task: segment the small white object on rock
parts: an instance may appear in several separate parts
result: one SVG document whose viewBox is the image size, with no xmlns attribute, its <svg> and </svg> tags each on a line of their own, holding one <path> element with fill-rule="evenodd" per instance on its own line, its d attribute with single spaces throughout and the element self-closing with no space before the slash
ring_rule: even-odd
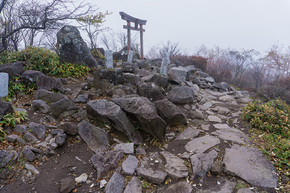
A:
<svg viewBox="0 0 290 193">
<path fill-rule="evenodd" d="M 75 182 L 78 183 L 82 183 L 87 181 L 88 175 L 85 173 L 84 173 L 79 176 L 80 177 L 75 178 Z"/>
<path fill-rule="evenodd" d="M 103 179 L 103 180 L 100 181 L 100 188 L 102 189 L 107 183 L 107 181 Z"/>
</svg>

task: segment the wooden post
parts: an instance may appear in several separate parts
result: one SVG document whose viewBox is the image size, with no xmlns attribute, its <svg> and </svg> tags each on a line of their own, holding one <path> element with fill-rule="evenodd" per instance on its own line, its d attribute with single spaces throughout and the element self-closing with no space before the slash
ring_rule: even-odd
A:
<svg viewBox="0 0 290 193">
<path fill-rule="evenodd" d="M 131 34 L 130 30 L 131 26 L 130 25 L 130 21 L 127 21 L 127 27 L 128 25 L 127 32 L 127 56 L 128 56 L 130 48 L 131 48 Z"/>
<path fill-rule="evenodd" d="M 143 60 L 143 25 L 140 25 L 140 30 L 141 28 L 140 35 L 140 48 L 141 60 Z"/>
</svg>

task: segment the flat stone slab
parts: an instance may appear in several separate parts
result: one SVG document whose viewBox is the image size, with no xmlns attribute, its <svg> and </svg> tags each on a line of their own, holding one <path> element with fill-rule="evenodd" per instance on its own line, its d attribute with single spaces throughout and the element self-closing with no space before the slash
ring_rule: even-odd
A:
<svg viewBox="0 0 290 193">
<path fill-rule="evenodd" d="M 214 132 L 211 133 L 211 134 L 216 136 L 223 140 L 229 141 L 233 141 L 231 142 L 241 144 L 246 144 L 250 143 L 250 141 L 246 135 L 241 131 L 237 129 L 233 128 L 226 128 L 222 129 L 219 129 Z"/>
<path fill-rule="evenodd" d="M 200 131 L 195 128 L 196 127 L 190 126 L 192 127 L 189 127 L 186 129 L 179 135 L 174 139 L 176 140 L 189 139 L 194 138 L 199 135 Z"/>
<path fill-rule="evenodd" d="M 212 186 L 208 189 L 195 191 L 197 192 L 195 193 L 230 193 L 234 192 L 235 186 L 236 186 L 236 182 L 233 182 L 227 179 L 219 179 L 221 180 L 217 181 L 217 184 L 213 185 L 210 185 Z"/>
<path fill-rule="evenodd" d="M 191 193 L 193 189 L 192 188 L 191 184 L 183 181 L 182 182 L 176 183 L 169 186 L 165 188 L 158 189 L 157 193 Z"/>
<path fill-rule="evenodd" d="M 119 143 L 121 144 L 117 144 L 114 149 L 115 150 L 123 152 L 127 154 L 133 154 L 134 152 L 134 143 Z"/>
<path fill-rule="evenodd" d="M 142 184 L 139 178 L 135 176 L 134 176 L 131 181 L 127 184 L 126 189 L 125 188 L 124 193 L 142 193 Z"/>
<path fill-rule="evenodd" d="M 273 165 L 259 150 L 252 147 L 248 147 L 236 145 L 233 145 L 232 148 L 227 148 L 225 151 L 225 155 L 223 161 L 225 165 L 225 172 L 232 175 L 235 175 L 243 179 L 252 185 L 257 186 L 268 188 L 277 188 L 277 180 L 278 180 L 277 176 L 276 171 Z"/>
<path fill-rule="evenodd" d="M 165 166 L 165 170 L 168 174 L 170 176 L 174 178 L 182 178 L 188 176 L 188 169 L 186 165 L 184 164 L 184 160 L 168 152 L 165 151 L 160 153 L 164 158 L 166 162 Z"/>
<path fill-rule="evenodd" d="M 193 177 L 198 176 L 202 177 L 206 175 L 206 174 L 211 168 L 213 164 L 214 160 L 217 157 L 218 153 L 214 150 L 213 150 L 206 154 L 204 153 L 192 155 L 190 158 L 192 166 Z"/>
<path fill-rule="evenodd" d="M 209 117 L 208 115 L 208 120 L 211 122 L 218 123 L 222 123 L 222 121 L 219 117 L 210 115 Z"/>
<path fill-rule="evenodd" d="M 159 154 L 157 152 L 152 154 L 148 157 L 143 158 L 143 160 L 142 160 L 139 168 L 137 168 L 137 174 L 143 178 L 147 179 L 156 184 L 161 184 L 165 179 L 167 175 L 167 173 L 163 171 L 162 166 L 164 166 L 162 159 L 159 158 Z"/>
<path fill-rule="evenodd" d="M 127 175 L 133 175 L 134 172 L 137 167 L 139 162 L 137 158 L 135 156 L 129 155 L 127 159 L 122 163 L 122 169 L 124 174 Z"/>
<path fill-rule="evenodd" d="M 220 143 L 220 139 L 217 138 L 212 136 L 202 136 L 204 137 L 196 138 L 190 141 L 185 145 L 185 149 L 190 152 L 193 153 L 202 153 L 209 149 L 210 148 L 215 146 Z"/>
</svg>

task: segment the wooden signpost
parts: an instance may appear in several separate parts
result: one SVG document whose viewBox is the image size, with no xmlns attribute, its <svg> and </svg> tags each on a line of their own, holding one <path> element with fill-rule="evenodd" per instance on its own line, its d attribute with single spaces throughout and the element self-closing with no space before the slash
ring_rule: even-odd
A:
<svg viewBox="0 0 290 193">
<path fill-rule="evenodd" d="M 127 25 L 124 25 L 123 28 L 126 29 L 127 29 L 127 52 L 128 54 L 131 47 L 131 31 L 129 30 L 133 30 L 140 31 L 140 53 L 142 61 L 143 59 L 143 32 L 145 32 L 144 28 L 143 30 L 143 25 L 146 25 L 147 20 L 143 20 L 136 18 L 133 17 L 123 12 L 119 12 L 120 16 L 121 14 L 121 19 L 125 20 L 127 21 Z M 131 27 L 131 22 L 134 23 L 134 27 Z M 140 29 L 139 27 L 140 25 Z"/>
</svg>

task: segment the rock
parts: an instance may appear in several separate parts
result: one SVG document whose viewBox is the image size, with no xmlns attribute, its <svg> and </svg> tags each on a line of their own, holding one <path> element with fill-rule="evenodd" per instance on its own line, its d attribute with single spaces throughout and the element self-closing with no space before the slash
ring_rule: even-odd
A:
<svg viewBox="0 0 290 193">
<path fill-rule="evenodd" d="M 32 70 L 26 70 L 20 77 L 20 79 L 24 84 L 28 86 L 29 85 L 36 82 L 37 79 L 42 76 L 45 76 L 45 74 L 41 73 L 43 72 Z"/>
<path fill-rule="evenodd" d="M 177 83 L 184 83 L 184 82 L 189 80 L 190 74 L 190 70 L 187 69 L 182 67 L 174 67 L 170 69 L 168 73 L 169 79 L 169 80 L 173 81 Z"/>
<path fill-rule="evenodd" d="M 161 87 L 166 88 L 168 85 L 168 77 L 157 74 L 153 74 L 151 81 L 155 83 L 157 85 Z"/>
<path fill-rule="evenodd" d="M 136 143 L 141 143 L 142 139 L 140 135 L 128 118 L 125 113 L 119 106 L 112 102 L 104 99 L 100 99 L 100 100 L 89 101 L 87 104 L 87 109 L 86 107 L 87 113 L 89 118 L 100 121 L 109 123 L 115 128 L 120 131 L 124 132 L 128 136 L 130 140 Z"/>
<path fill-rule="evenodd" d="M 219 161 L 217 160 L 212 164 L 211 169 L 211 173 L 215 175 L 220 175 L 222 173 L 223 169 L 223 165 L 222 161 Z"/>
<path fill-rule="evenodd" d="M 107 151 L 105 152 L 101 152 L 97 153 L 92 156 L 91 160 L 94 166 L 97 171 L 97 177 L 100 178 L 104 177 L 109 171 L 114 169 L 116 168 L 118 163 L 123 157 L 123 152 L 117 151 Z"/>
<path fill-rule="evenodd" d="M 130 73 L 125 73 L 123 74 L 124 76 L 124 81 L 128 83 L 130 83 L 134 85 L 138 83 L 140 81 L 140 77 L 137 75 Z"/>
<path fill-rule="evenodd" d="M 214 78 L 210 77 L 206 77 L 205 80 L 206 81 L 210 83 L 214 83 L 214 81 L 215 83 Z"/>
<path fill-rule="evenodd" d="M 32 172 L 37 175 L 38 173 L 39 175 L 39 171 L 32 165 L 27 163 L 25 163 L 24 167 L 28 170 Z"/>
<path fill-rule="evenodd" d="M 6 167 L 7 164 L 13 159 L 14 155 L 12 152 L 4 150 L 0 150 L 0 168 Z"/>
<path fill-rule="evenodd" d="M 137 158 L 135 156 L 129 155 L 127 159 L 122 163 L 122 170 L 125 175 L 133 175 L 134 172 L 137 167 L 139 162 Z"/>
<path fill-rule="evenodd" d="M 160 153 L 164 158 L 166 162 L 165 166 L 165 170 L 168 174 L 170 176 L 174 178 L 180 178 L 187 177 L 188 175 L 188 169 L 184 163 L 184 161 L 180 158 L 179 158 L 168 152 L 164 151 Z"/>
<path fill-rule="evenodd" d="M 187 125 L 187 123 L 186 116 L 180 111 L 178 107 L 167 99 L 163 99 L 163 100 L 156 101 L 155 104 L 158 112 L 161 116 L 170 126 Z"/>
<path fill-rule="evenodd" d="M 197 119 L 204 120 L 206 118 L 202 111 L 198 110 L 200 109 L 197 109 L 190 111 L 188 116 L 187 114 L 187 116 L 192 119 Z"/>
<path fill-rule="evenodd" d="M 32 133 L 38 137 L 38 139 L 43 139 L 45 137 L 46 127 L 43 125 L 32 122 L 28 125 L 28 129 L 31 130 Z"/>
<path fill-rule="evenodd" d="M 151 101 L 156 101 L 164 99 L 166 97 L 163 95 L 163 91 L 158 88 L 154 83 L 149 83 L 139 82 L 137 85 L 137 94 L 141 96 L 146 97 Z"/>
<path fill-rule="evenodd" d="M 64 134 L 64 131 L 62 129 L 58 129 L 52 128 L 52 131 L 51 129 L 50 134 L 54 136 L 60 134 Z"/>
<path fill-rule="evenodd" d="M 210 126 L 211 125 L 201 125 L 201 129 L 205 131 L 208 131 Z"/>
<path fill-rule="evenodd" d="M 243 188 L 241 189 L 240 189 L 236 192 L 239 193 L 255 193 L 253 191 L 247 188 Z"/>
<path fill-rule="evenodd" d="M 81 137 L 86 143 L 90 149 L 96 153 L 100 151 L 106 150 L 109 143 L 108 135 L 105 130 L 95 126 L 84 120 L 82 122 L 78 124 L 78 132 Z"/>
<path fill-rule="evenodd" d="M 211 102 L 207 102 L 202 105 L 200 105 L 200 107 L 202 110 L 206 110 L 210 108 L 210 106 L 211 108 L 213 104 Z"/>
<path fill-rule="evenodd" d="M 142 97 L 132 97 L 130 98 L 115 98 L 111 99 L 111 100 L 122 108 L 125 112 L 129 114 L 129 116 L 137 122 L 136 124 L 141 127 L 141 129 L 150 134 L 156 137 L 161 141 L 164 141 L 165 137 L 166 128 L 166 124 L 164 120 L 157 114 L 157 110 L 154 104 L 148 98 Z"/>
<path fill-rule="evenodd" d="M 200 191 L 195 191 L 198 193 L 230 193 L 234 192 L 234 191 L 236 184 L 235 182 L 230 181 L 227 179 L 221 179 L 215 184 L 212 183 L 210 188 L 208 189 L 207 189 Z"/>
<path fill-rule="evenodd" d="M 230 114 L 230 110 L 227 108 L 218 106 L 214 108 L 212 108 L 212 111 L 217 112 L 219 114 L 226 115 Z"/>
<path fill-rule="evenodd" d="M 100 181 L 100 188 L 102 189 L 107 183 L 107 181 L 103 179 L 103 180 Z"/>
<path fill-rule="evenodd" d="M 35 160 L 36 159 L 36 155 L 33 153 L 29 147 L 25 147 L 22 152 L 22 154 L 26 159 L 27 157 L 27 160 L 31 162 Z"/>
<path fill-rule="evenodd" d="M 75 182 L 78 184 L 83 183 L 87 181 L 88 175 L 85 173 L 82 174 L 78 177 L 75 178 Z"/>
<path fill-rule="evenodd" d="M 12 134 L 11 135 L 7 135 L 6 138 L 8 142 L 10 142 L 15 143 L 19 137 L 18 135 Z"/>
<path fill-rule="evenodd" d="M 210 148 L 215 146 L 220 143 L 220 140 L 218 138 L 211 136 L 204 136 L 202 137 L 196 138 L 190 141 L 185 145 L 185 149 L 190 152 L 193 153 L 202 153 L 209 149 Z"/>
<path fill-rule="evenodd" d="M 59 146 L 63 146 L 66 140 L 66 134 L 64 133 L 61 133 L 57 134 L 57 135 L 55 139 L 55 143 Z"/>
<path fill-rule="evenodd" d="M 36 79 L 36 84 L 38 89 L 50 90 L 54 90 L 64 92 L 64 88 L 63 87 L 60 79 L 58 78 L 51 77 L 44 75 L 43 76 L 39 76 L 37 80 Z"/>
<path fill-rule="evenodd" d="M 105 189 L 105 193 L 122 193 L 124 188 L 125 182 L 125 178 L 117 172 L 114 172 L 114 173 L 110 179 Z"/>
<path fill-rule="evenodd" d="M 27 129 L 27 126 L 25 125 L 16 125 L 14 129 L 12 130 L 15 132 L 20 133 L 23 134 L 21 133 L 26 133 Z"/>
<path fill-rule="evenodd" d="M 50 104 L 50 109 L 52 113 L 53 116 L 58 117 L 65 117 L 69 115 L 71 115 L 79 110 L 78 106 L 69 99 L 68 98 L 64 98 L 56 102 Z"/>
<path fill-rule="evenodd" d="M 60 100 L 64 98 L 66 98 L 66 96 L 60 93 L 56 93 L 48 91 L 43 89 L 41 89 L 37 90 L 33 95 L 34 100 L 35 99 L 42 100 L 48 103 L 52 103 Z"/>
<path fill-rule="evenodd" d="M 243 179 L 252 185 L 257 186 L 268 188 L 277 188 L 277 180 L 278 180 L 275 169 L 273 165 L 259 150 L 252 147 L 248 147 L 236 145 L 234 145 L 230 148 L 226 148 L 225 155 L 223 160 L 225 165 L 225 172 L 230 174 L 235 175 Z"/>
<path fill-rule="evenodd" d="M 59 127 L 67 134 L 70 135 L 76 135 L 78 131 L 78 129 L 77 125 L 73 124 L 75 123 L 69 122 L 63 122 L 65 123 L 61 123 Z"/>
<path fill-rule="evenodd" d="M 3 72 L 8 73 L 10 78 L 15 77 L 19 77 L 24 71 L 25 62 L 17 61 L 18 62 L 8 63 L 0 65 L 0 72 Z"/>
<path fill-rule="evenodd" d="M 219 100 L 224 102 L 228 102 L 235 101 L 235 100 L 232 96 L 228 95 L 223 96 L 219 97 Z"/>
<path fill-rule="evenodd" d="M 123 152 L 124 153 L 129 154 L 133 154 L 134 152 L 134 143 L 119 143 L 121 144 L 117 144 L 114 148 L 114 150 Z"/>
<path fill-rule="evenodd" d="M 186 86 L 181 86 L 183 87 L 175 87 L 168 92 L 167 97 L 169 100 L 175 104 L 181 105 L 185 104 L 192 103 L 194 98 L 194 92 L 191 88 Z"/>
<path fill-rule="evenodd" d="M 14 111 L 11 103 L 5 102 L 0 99 L 0 121 L 4 115 L 5 117 L 5 115 L 10 113 L 11 115 Z"/>
<path fill-rule="evenodd" d="M 78 95 L 78 96 L 74 101 L 77 103 L 87 103 L 89 99 L 89 95 Z"/>
<path fill-rule="evenodd" d="M 183 181 L 182 182 L 176 183 L 169 186 L 165 188 L 166 187 L 158 189 L 157 193 L 191 193 L 193 189 L 192 188 L 191 184 Z"/>
<path fill-rule="evenodd" d="M 162 167 L 163 165 L 163 161 L 159 158 L 159 154 L 157 152 L 153 154 L 152 154 L 148 157 L 144 157 L 141 162 L 140 166 L 137 168 L 137 172 L 140 177 L 150 180 L 153 183 L 157 184 L 161 184 L 165 179 L 167 175 L 167 173 L 163 171 Z"/>
<path fill-rule="evenodd" d="M 190 139 L 194 138 L 199 135 L 200 131 L 195 128 L 196 127 L 191 126 L 187 128 L 182 132 L 182 133 L 175 138 L 175 140 Z"/>
<path fill-rule="evenodd" d="M 216 82 L 212 84 L 213 88 L 215 88 L 219 90 L 220 91 L 225 91 L 225 93 L 228 89 L 228 85 L 226 86 L 227 85 L 220 83 L 216 83 Z"/>
<path fill-rule="evenodd" d="M 127 185 L 125 191 L 124 189 L 124 193 L 142 193 L 142 184 L 139 178 L 135 176 L 131 179 L 131 180 Z"/>
<path fill-rule="evenodd" d="M 208 153 L 203 153 L 192 155 L 190 158 L 192 166 L 193 177 L 199 176 L 202 177 L 206 175 L 206 174 L 211 168 L 213 164 L 215 158 L 217 157 L 218 153 L 214 150 L 213 150 Z"/>
<path fill-rule="evenodd" d="M 75 182 L 73 178 L 72 177 L 68 177 L 61 180 L 60 188 L 60 192 L 63 193 L 70 193 L 74 188 L 75 190 Z"/>
<path fill-rule="evenodd" d="M 145 148 L 139 147 L 137 148 L 136 149 L 136 154 L 139 155 L 146 155 L 146 151 L 143 149 Z"/>
<path fill-rule="evenodd" d="M 250 143 L 250 141 L 248 137 L 241 131 L 237 129 L 233 128 L 221 128 L 212 133 L 211 134 L 216 136 L 223 140 L 230 141 L 234 142 L 232 143 L 245 144 Z"/>
<path fill-rule="evenodd" d="M 24 139 L 29 142 L 36 142 L 38 140 L 33 134 L 28 131 L 29 132 L 26 132 L 23 136 Z"/>
<path fill-rule="evenodd" d="M 218 123 L 222 123 L 222 121 L 219 117 L 210 115 L 209 117 L 208 115 L 208 120 L 211 122 Z"/>
<path fill-rule="evenodd" d="M 49 112 L 50 108 L 49 107 L 44 101 L 40 100 L 33 100 L 32 102 L 32 106 L 36 111 L 39 110 L 40 112 L 45 114 Z"/>
<path fill-rule="evenodd" d="M 85 42 L 82 38 L 79 31 L 76 27 L 68 25 L 66 25 L 59 30 L 57 34 L 57 45 L 58 49 L 57 52 L 60 58 L 61 63 L 72 63 L 82 65 L 84 65 L 92 68 L 97 67 L 97 62 L 91 54 L 90 50 Z"/>
</svg>

